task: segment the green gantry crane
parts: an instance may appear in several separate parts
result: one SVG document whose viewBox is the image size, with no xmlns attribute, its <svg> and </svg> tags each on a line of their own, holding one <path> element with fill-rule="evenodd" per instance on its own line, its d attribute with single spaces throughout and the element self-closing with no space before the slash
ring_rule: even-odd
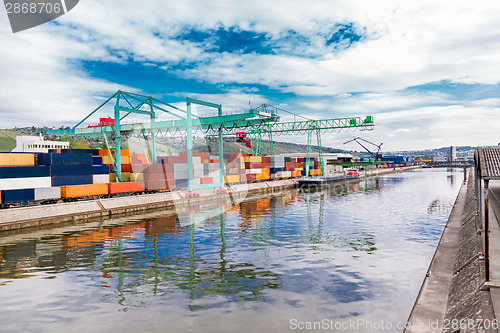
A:
<svg viewBox="0 0 500 333">
<path fill-rule="evenodd" d="M 161 133 L 168 134 L 186 133 L 187 141 L 188 173 L 188 190 L 192 191 L 197 188 L 224 186 L 223 135 L 234 135 L 235 131 L 247 128 L 252 128 L 249 132 L 253 141 L 252 145 L 253 153 L 257 155 L 263 151 L 263 143 L 262 136 L 266 134 L 270 137 L 269 155 L 274 155 L 274 148 L 272 144 L 272 133 L 282 134 L 299 133 L 308 134 L 308 149 L 306 171 L 308 176 L 312 137 L 315 131 L 319 148 L 322 173 L 324 174 L 321 147 L 321 131 L 340 129 L 354 129 L 369 130 L 373 129 L 373 117 L 369 116 L 363 118 L 357 117 L 317 120 L 313 120 L 294 114 L 294 122 L 279 122 L 278 110 L 286 111 L 264 104 L 259 107 L 237 113 L 223 114 L 222 105 L 189 98 L 186 99 L 186 110 L 161 101 L 153 97 L 129 92 L 117 91 L 83 119 L 70 129 L 48 129 L 46 134 L 86 136 L 92 137 L 103 136 L 106 142 L 114 142 L 114 148 L 108 144 L 108 149 L 114 149 L 120 152 L 122 139 L 135 135 L 151 135 L 152 143 L 151 160 L 156 162 L 156 136 Z M 194 186 L 193 181 L 193 161 L 192 156 L 193 134 L 199 131 L 208 136 L 217 136 L 219 145 L 219 167 L 220 183 Z M 114 103 L 114 125 L 80 127 L 83 123 L 109 103 Z M 196 104 L 217 109 L 217 116 L 203 117 L 192 114 L 192 104 Z M 116 153 L 113 163 L 118 182 L 122 181 L 121 162 L 121 153 Z M 142 115 L 149 117 L 148 122 L 123 123 L 123 120 L 131 114 Z M 158 114 L 170 115 L 172 120 L 158 120 Z M 303 121 L 296 121 L 297 116 L 306 119 Z"/>
<path fill-rule="evenodd" d="M 196 188 L 219 186 L 224 187 L 223 137 L 224 133 L 236 128 L 257 127 L 269 122 L 275 122 L 280 118 L 275 114 L 266 114 L 256 109 L 230 114 L 223 114 L 221 105 L 189 98 L 186 99 L 187 111 L 183 110 L 171 104 L 165 103 L 153 97 L 122 91 L 117 91 L 83 119 L 70 129 L 48 129 L 46 134 L 86 136 L 92 137 L 101 136 L 108 142 L 108 135 L 115 146 L 107 148 L 120 152 L 122 139 L 134 135 L 143 135 L 150 134 L 152 138 L 152 148 L 151 157 L 152 161 L 156 161 L 156 135 L 162 133 L 167 134 L 186 133 L 187 139 L 188 173 L 188 188 L 191 192 Z M 194 186 L 193 181 L 193 162 L 192 157 L 193 133 L 201 130 L 204 134 L 211 133 L 219 136 L 219 155 L 220 183 Z M 114 124 L 107 126 L 96 126 L 80 127 L 86 120 L 114 100 Z M 192 114 L 192 104 L 201 105 L 217 109 L 217 116 L 203 117 Z M 145 115 L 149 117 L 149 121 L 126 124 L 122 121 L 131 114 Z M 113 164 L 118 182 L 122 181 L 121 162 L 121 155 L 117 152 Z M 157 120 L 159 113 L 170 115 L 172 120 L 161 121 Z"/>
<path fill-rule="evenodd" d="M 252 140 L 252 152 L 257 155 L 264 152 L 274 157 L 273 134 L 307 134 L 307 143 L 306 176 L 309 176 L 310 162 L 312 150 L 312 139 L 315 134 L 318 149 L 320 165 L 323 176 L 324 170 L 321 137 L 321 132 L 337 130 L 348 130 L 352 129 L 367 130 L 372 130 L 374 126 L 373 116 L 367 116 L 365 117 L 351 117 L 331 119 L 323 119 L 319 120 L 307 119 L 297 121 L 265 123 L 258 127 L 249 131 L 251 142 Z M 263 137 L 268 134 L 268 143 L 269 147 L 265 147 Z"/>
</svg>

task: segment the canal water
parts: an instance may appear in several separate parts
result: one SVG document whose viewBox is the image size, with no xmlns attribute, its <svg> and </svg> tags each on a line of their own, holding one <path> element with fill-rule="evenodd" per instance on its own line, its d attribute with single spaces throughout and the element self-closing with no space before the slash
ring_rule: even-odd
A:
<svg viewBox="0 0 500 333">
<path fill-rule="evenodd" d="M 309 331 L 397 332 L 407 319 L 463 179 L 463 171 L 424 170 L 382 176 L 352 183 L 338 184 L 327 190 L 305 193 L 296 190 L 276 195 L 251 198 L 237 205 L 216 204 L 179 211 L 159 212 L 76 225 L 66 225 L 38 231 L 0 234 L 0 332 L 45 332 L 64 331 L 87 332 L 293 332 L 302 329 Z"/>
</svg>

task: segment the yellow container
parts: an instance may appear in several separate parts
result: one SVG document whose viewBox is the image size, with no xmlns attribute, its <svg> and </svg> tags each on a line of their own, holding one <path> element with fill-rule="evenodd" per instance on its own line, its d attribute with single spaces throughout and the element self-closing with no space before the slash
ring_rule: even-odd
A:
<svg viewBox="0 0 500 333">
<path fill-rule="evenodd" d="M 130 173 L 130 177 L 131 181 L 143 181 L 144 179 L 144 174 L 142 173 Z"/>
<path fill-rule="evenodd" d="M 108 194 L 108 184 L 87 184 L 89 185 L 84 185 L 62 186 L 61 189 L 61 196 L 64 198 L 83 197 L 87 196 L 104 195 Z"/>
<path fill-rule="evenodd" d="M 34 154 L 14 153 L 4 153 L 0 154 L 0 166 L 34 166 L 35 164 Z"/>
<path fill-rule="evenodd" d="M 121 158 L 121 164 L 131 164 L 131 157 L 129 156 L 122 155 Z"/>
<path fill-rule="evenodd" d="M 235 183 L 240 182 L 240 176 L 238 175 L 231 175 L 229 176 L 225 176 L 224 178 L 224 182 L 227 183 Z"/>
<path fill-rule="evenodd" d="M 131 173 L 129 172 L 122 172 L 122 180 L 127 179 L 131 180 Z M 109 174 L 110 182 L 116 182 L 116 174 L 113 172 Z"/>
<path fill-rule="evenodd" d="M 105 164 L 109 165 L 113 164 L 112 160 L 110 156 L 102 156 L 102 163 Z"/>
<path fill-rule="evenodd" d="M 258 163 L 262 162 L 262 157 L 260 156 L 251 156 L 250 155 L 249 162 L 254 163 Z"/>
</svg>

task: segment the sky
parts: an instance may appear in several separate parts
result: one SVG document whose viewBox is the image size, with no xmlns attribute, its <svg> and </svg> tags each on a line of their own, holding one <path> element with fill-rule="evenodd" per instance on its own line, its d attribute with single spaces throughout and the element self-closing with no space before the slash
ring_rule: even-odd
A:
<svg viewBox="0 0 500 333">
<path fill-rule="evenodd" d="M 423 149 L 450 146 L 497 145 L 500 141 L 500 1 L 425 0 L 413 1 L 336 0 L 298 1 L 290 0 L 256 1 L 179 1 L 81 0 L 76 7 L 56 20 L 22 32 L 12 33 L 5 8 L 0 9 L 0 128 L 31 126 L 73 126 L 119 89 L 152 96 L 185 109 L 186 96 L 223 105 L 225 111 L 246 109 L 265 103 L 314 119 L 324 119 L 373 115 L 375 126 L 373 131 L 331 133 L 323 134 L 322 145 L 348 149 L 360 149 L 355 143 L 342 144 L 356 135 L 383 146 L 386 151 Z M 293 135 L 278 138 L 282 141 L 306 143 L 306 136 Z M 105 110 L 95 117 L 112 115 Z"/>
</svg>

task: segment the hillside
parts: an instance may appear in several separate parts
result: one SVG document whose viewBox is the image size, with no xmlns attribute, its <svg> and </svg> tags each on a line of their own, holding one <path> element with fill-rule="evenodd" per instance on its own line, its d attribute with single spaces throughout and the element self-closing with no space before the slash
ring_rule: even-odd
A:
<svg viewBox="0 0 500 333">
<path fill-rule="evenodd" d="M 37 136 L 41 134 L 44 135 L 47 128 L 33 127 L 26 127 L 22 128 L 6 129 L 0 131 L 0 151 L 9 151 L 15 147 L 15 137 L 21 135 L 28 135 Z M 157 149 L 158 155 L 165 155 L 173 153 L 184 152 L 186 149 L 186 142 L 185 138 L 164 137 L 157 137 Z M 83 147 L 82 145 L 86 145 L 91 148 L 101 148 L 104 140 L 100 138 L 64 137 L 58 137 L 51 135 L 44 138 L 51 140 L 70 141 L 70 148 Z M 196 152 L 201 152 L 218 153 L 218 142 L 216 138 L 206 138 L 194 137 L 193 144 L 193 150 Z M 307 145 L 305 145 L 283 142 L 274 142 L 275 155 L 290 153 L 307 153 Z M 123 143 L 123 148 L 129 148 L 136 152 L 142 152 L 151 150 L 151 142 L 142 138 L 131 137 Z M 234 139 L 225 138 L 224 145 L 224 153 L 251 153 L 251 149 L 240 143 L 235 142 Z M 327 147 L 323 147 L 323 152 L 328 153 L 339 152 L 343 152 L 343 150 Z M 313 147 L 313 152 L 317 152 L 317 147 Z M 264 141 L 265 146 L 268 147 L 268 141 Z"/>
<path fill-rule="evenodd" d="M 9 151 L 15 147 L 15 137 L 19 135 L 30 135 L 37 136 L 41 134 L 45 136 L 46 127 L 23 127 L 25 128 L 4 129 L 0 129 L 0 151 Z M 186 139 L 177 137 L 157 137 L 157 149 L 158 155 L 166 155 L 174 153 L 183 152 L 186 150 Z M 101 148 L 103 144 L 103 137 L 84 138 L 80 137 L 57 137 L 53 135 L 44 137 L 49 140 L 70 141 L 70 148 L 80 147 Z M 193 148 L 195 152 L 201 152 L 218 153 L 218 143 L 216 138 L 206 138 L 194 137 L 193 144 Z M 275 154 L 300 153 L 307 153 L 307 145 L 284 142 L 275 142 L 274 145 Z M 425 156 L 430 157 L 445 154 L 449 151 L 450 147 L 443 147 L 441 148 L 412 151 L 382 152 L 386 155 L 401 154 L 412 156 Z M 151 142 L 142 138 L 131 137 L 123 142 L 123 148 L 129 148 L 136 152 L 150 151 L 151 147 Z M 251 149 L 240 143 L 235 142 L 233 138 L 225 138 L 224 145 L 224 153 L 251 153 Z M 323 147 L 323 153 L 331 153 L 344 152 L 365 154 L 365 151 L 346 150 L 329 147 Z M 456 146 L 457 153 L 484 147 Z M 317 152 L 317 147 L 313 145 L 313 152 Z M 268 148 L 268 142 L 264 140 L 264 145 Z"/>
<path fill-rule="evenodd" d="M 0 151 L 9 151 L 16 147 L 16 142 L 15 137 L 19 135 L 20 135 L 20 133 L 12 131 L 6 130 L 0 130 Z"/>
</svg>

